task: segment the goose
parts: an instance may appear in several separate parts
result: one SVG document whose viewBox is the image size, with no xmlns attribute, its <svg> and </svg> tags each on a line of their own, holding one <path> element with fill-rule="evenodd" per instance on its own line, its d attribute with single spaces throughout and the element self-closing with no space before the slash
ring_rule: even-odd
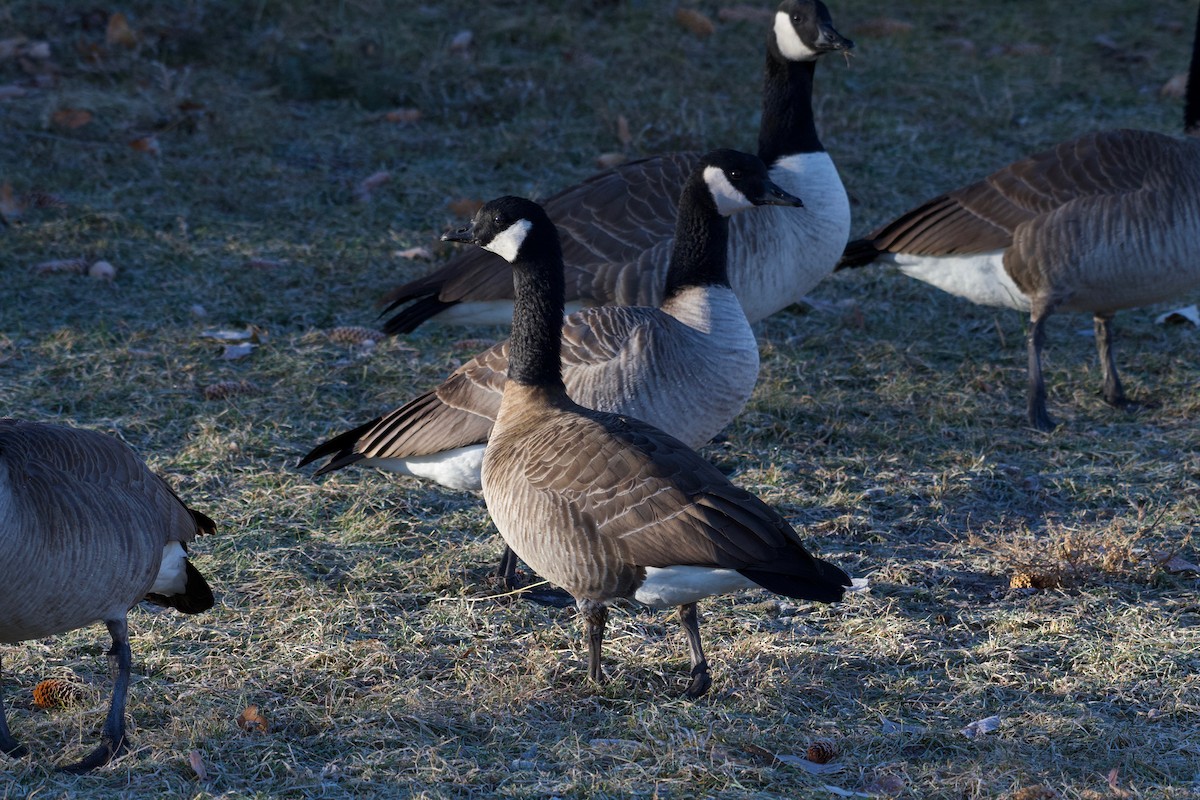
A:
<svg viewBox="0 0 1200 800">
<path fill-rule="evenodd" d="M 759 587 L 790 597 L 836 603 L 854 583 L 840 568 L 811 556 L 790 524 L 754 495 L 738 487 L 680 440 L 649 424 L 626 415 L 587 409 L 571 399 L 563 382 L 560 361 L 564 288 L 561 248 L 555 226 L 539 204 L 508 195 L 483 205 L 470 225 L 445 235 L 448 240 L 476 244 L 501 256 L 513 266 L 515 297 L 507 381 L 482 464 L 482 490 L 487 508 L 506 543 L 538 573 L 571 594 L 585 623 L 591 680 L 602 683 L 601 650 L 609 603 L 626 598 L 657 608 L 677 607 L 690 649 L 691 679 L 684 694 L 695 699 L 711 686 L 710 670 L 700 642 L 697 602 L 712 595 Z"/>
<path fill-rule="evenodd" d="M 853 42 L 834 30 L 829 12 L 822 0 L 786 0 L 777 7 L 767 45 L 758 156 L 771 168 L 771 179 L 788 192 L 805 197 L 807 208 L 803 215 L 781 208 L 737 218 L 731 224 L 729 263 L 731 284 L 752 324 L 799 300 L 833 270 L 850 233 L 850 205 L 836 167 L 819 139 L 812 113 L 812 90 L 816 61 L 822 54 L 853 49 Z M 570 308 L 610 305 L 656 306 L 662 301 L 680 188 L 699 160 L 699 152 L 681 152 L 633 161 L 596 175 L 545 200 L 545 207 L 560 229 L 567 272 L 566 285 Z M 432 273 L 394 289 L 383 300 L 385 314 L 400 309 L 383 324 L 387 334 L 408 333 L 429 319 L 443 324 L 508 325 L 512 309 L 512 283 L 504 260 L 479 249 L 456 256 Z"/>
<path fill-rule="evenodd" d="M 720 148 L 702 155 L 681 190 L 671 261 L 661 305 L 657 308 L 605 306 L 580 310 L 563 320 L 561 356 L 568 394 L 588 407 L 629 414 L 658 426 L 695 448 L 708 442 L 737 416 L 752 394 L 758 376 L 759 356 L 755 337 L 729 282 L 726 264 L 730 215 L 755 206 L 801 206 L 801 201 L 769 180 L 767 168 L 757 156 Z M 452 489 L 480 490 L 484 448 L 501 403 L 511 346 L 506 340 L 469 360 L 440 385 L 397 409 L 320 444 L 300 460 L 299 467 L 326 456 L 330 459 L 315 474 L 319 475 L 356 463 L 435 481 Z M 515 562 L 507 550 L 498 571 L 513 587 Z"/>
<path fill-rule="evenodd" d="M 126 750 L 124 711 L 132 666 L 126 613 L 143 599 L 193 615 L 211 607 L 215 601 L 206 580 L 186 557 L 186 544 L 198 535 L 216 530 L 212 519 L 186 506 L 164 481 L 149 470 L 125 444 L 106 434 L 49 424 L 0 417 L 0 586 L 0 642 L 13 643 L 55 635 L 103 620 L 113 641 L 107 654 L 114 678 L 111 702 L 99 745 L 81 760 L 63 769 L 78 774 L 102 766 Z M 28 752 L 11 735 L 0 697 L 0 750 L 18 758 Z"/>
<path fill-rule="evenodd" d="M 1027 418 L 1030 426 L 1045 433 L 1057 426 L 1047 411 L 1042 361 L 1046 319 L 1055 312 L 1091 312 L 1101 369 L 1103 399 L 1113 407 L 1127 404 L 1113 352 L 1113 315 L 1119 310 L 1169 300 L 1200 285 L 1200 149 L 1200 15 L 1189 73 L 1184 139 L 1144 130 L 1122 129 L 1089 133 L 1001 168 L 980 181 L 929 200 L 847 246 L 838 270 L 877 262 L 895 265 L 901 272 L 979 304 L 1010 308 L 1029 313 Z"/>
</svg>

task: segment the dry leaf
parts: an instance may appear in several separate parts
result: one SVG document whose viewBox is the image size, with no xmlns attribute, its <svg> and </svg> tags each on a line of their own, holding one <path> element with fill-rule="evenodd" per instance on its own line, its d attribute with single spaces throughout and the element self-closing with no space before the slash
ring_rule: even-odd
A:
<svg viewBox="0 0 1200 800">
<path fill-rule="evenodd" d="M 134 47 L 137 42 L 137 36 L 129 24 L 124 13 L 116 12 L 109 17 L 106 32 L 106 41 L 108 45 L 113 46 Z"/>
<path fill-rule="evenodd" d="M 18 220 L 22 215 L 24 208 L 20 202 L 14 198 L 11 183 L 7 181 L 2 185 L 0 185 L 0 217 L 6 222 L 12 222 Z M 35 272 L 41 272 L 35 266 Z"/>
<path fill-rule="evenodd" d="M 630 131 L 628 119 L 622 114 L 617 117 L 617 136 L 618 140 L 623 146 L 627 147 L 631 145 L 633 138 Z"/>
<path fill-rule="evenodd" d="M 433 258 L 434 254 L 429 248 L 422 246 L 415 246 L 394 252 L 394 256 L 408 260 L 428 260 Z"/>
<path fill-rule="evenodd" d="M 1037 785 L 1026 787 L 1018 790 L 1009 796 L 1008 800 L 1056 800 L 1059 796 L 1055 791 L 1044 785 Z"/>
<path fill-rule="evenodd" d="M 1163 85 L 1160 89 L 1160 95 L 1164 97 L 1175 98 L 1181 98 L 1185 96 L 1188 82 L 1188 73 L 1182 72 L 1173 76 L 1167 81 Z"/>
<path fill-rule="evenodd" d="M 110 281 L 114 279 L 116 275 L 116 268 L 109 262 L 101 260 L 93 263 L 88 269 L 88 274 L 91 278 L 99 280 Z"/>
<path fill-rule="evenodd" d="M 626 161 L 626 157 L 624 153 L 618 152 L 607 152 L 596 156 L 595 163 L 599 169 L 610 169 L 619 165 Z"/>
<path fill-rule="evenodd" d="M 959 731 L 968 738 L 973 739 L 984 734 L 998 730 L 1002 719 L 998 715 L 994 715 L 971 723 Z"/>
<path fill-rule="evenodd" d="M 59 273 L 84 274 L 88 267 L 87 261 L 80 259 L 61 259 L 42 262 L 32 267 L 31 271 L 35 274 L 41 275 Z"/>
<path fill-rule="evenodd" d="M 35 686 L 32 693 L 35 707 L 43 709 L 66 708 L 79 703 L 83 698 L 83 692 L 80 686 L 73 682 L 57 678 L 49 678 L 41 681 Z"/>
<path fill-rule="evenodd" d="M 904 777 L 894 773 L 889 772 L 878 776 L 866 789 L 874 795 L 897 796 L 904 792 L 907 787 L 907 783 Z"/>
<path fill-rule="evenodd" d="M 386 113 L 382 118 L 387 122 L 404 124 L 417 122 L 421 119 L 422 113 L 419 109 L 413 108 L 400 108 Z"/>
<path fill-rule="evenodd" d="M 856 28 L 856 32 L 860 35 L 871 37 L 889 37 L 909 34 L 914 28 L 913 23 L 889 17 L 875 17 L 860 23 Z"/>
<path fill-rule="evenodd" d="M 258 733 L 265 733 L 269 732 L 269 726 L 266 717 L 262 715 L 256 705 L 249 705 L 237 716 L 237 724 L 243 731 Z"/>
<path fill-rule="evenodd" d="M 128 144 L 134 150 L 156 156 L 161 155 L 161 150 L 156 136 L 152 134 L 136 138 Z"/>
<path fill-rule="evenodd" d="M 91 122 L 93 118 L 92 112 L 83 109 L 63 108 L 54 112 L 51 117 L 51 122 L 54 126 L 70 129 L 75 129 L 85 126 Z"/>
<path fill-rule="evenodd" d="M 480 200 L 469 198 L 461 198 L 452 201 L 447 204 L 448 209 L 456 216 L 462 218 L 472 218 L 483 204 Z"/>
<path fill-rule="evenodd" d="M 727 22 L 765 22 L 771 20 L 776 12 L 772 9 L 746 5 L 726 6 L 718 10 L 717 16 L 720 21 Z"/>
<path fill-rule="evenodd" d="M 702 13 L 692 9 L 680 8 L 675 11 L 675 21 L 698 38 L 705 38 L 715 33 L 716 28 L 711 19 Z"/>
<path fill-rule="evenodd" d="M 390 172 L 385 170 L 381 170 L 369 176 L 361 181 L 356 187 L 354 191 L 354 196 L 357 201 L 365 203 L 371 200 L 373 192 L 377 189 L 390 181 L 391 177 Z"/>
<path fill-rule="evenodd" d="M 449 44 L 449 49 L 454 52 L 464 52 L 470 48 L 473 43 L 473 32 L 469 30 L 465 29 L 457 32 L 452 38 Z"/>
<path fill-rule="evenodd" d="M 193 749 L 189 752 L 188 761 L 193 771 L 201 782 L 209 781 L 209 777 L 201 755 L 198 750 Z"/>
<path fill-rule="evenodd" d="M 5 85 L 0 87 L 0 101 L 22 97 L 27 93 L 25 89 L 17 85 Z"/>
<path fill-rule="evenodd" d="M 1162 552 L 1157 552 L 1152 555 L 1162 568 L 1169 574 L 1200 573 L 1200 567 L 1184 559 L 1177 554 L 1169 554 Z"/>
</svg>

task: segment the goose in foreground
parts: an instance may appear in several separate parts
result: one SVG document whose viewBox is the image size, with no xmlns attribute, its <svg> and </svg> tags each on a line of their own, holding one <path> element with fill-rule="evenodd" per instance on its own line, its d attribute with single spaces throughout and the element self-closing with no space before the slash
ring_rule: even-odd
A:
<svg viewBox="0 0 1200 800">
<path fill-rule="evenodd" d="M 816 60 L 825 53 L 851 50 L 853 43 L 834 30 L 828 9 L 821 0 L 786 0 L 779 5 L 768 39 L 757 154 L 771 169 L 771 179 L 787 192 L 804 197 L 806 213 L 780 208 L 735 218 L 730 226 L 729 267 L 731 283 L 750 321 L 754 323 L 799 300 L 832 271 L 850 234 L 850 210 L 847 196 L 836 168 L 818 137 L 812 111 L 812 90 Z M 681 186 L 698 163 L 700 153 L 684 152 L 637 160 L 594 176 L 545 200 L 545 208 L 560 230 L 566 268 L 566 296 L 571 308 L 611 305 L 657 306 L 662 300 Z M 430 274 L 396 288 L 384 298 L 385 314 L 400 309 L 383 325 L 386 333 L 408 333 L 427 320 L 450 324 L 509 324 L 512 310 L 512 283 L 506 263 L 492 253 L 476 250 L 461 253 Z"/>
<path fill-rule="evenodd" d="M 568 395 L 586 407 L 626 414 L 649 422 L 696 448 L 706 443 L 736 417 L 751 396 L 757 379 L 759 358 L 755 337 L 729 282 L 726 266 L 729 216 L 755 206 L 801 206 L 801 201 L 770 181 L 766 166 L 755 156 L 731 150 L 714 150 L 701 157 L 682 189 L 663 303 L 658 308 L 610 306 L 584 309 L 567 317 L 562 324 L 562 372 Z M 357 463 L 433 480 L 451 488 L 479 490 L 484 447 L 499 409 L 509 363 L 510 343 L 504 340 L 458 368 L 445 382 L 397 409 L 319 445 L 301 460 L 300 466 L 329 455 L 317 475 Z M 511 584 L 515 563 L 507 552 L 500 569 Z"/>
<path fill-rule="evenodd" d="M 1200 15 L 1189 74 L 1185 140 L 1143 130 L 1123 129 L 1090 133 L 1004 167 L 980 181 L 929 200 L 846 247 L 839 269 L 877 262 L 895 264 L 903 273 L 978 303 L 1029 312 L 1027 417 L 1030 426 L 1045 432 L 1056 427 L 1048 413 L 1041 361 L 1046 319 L 1056 311 L 1092 312 L 1106 403 L 1117 406 L 1127 403 L 1113 355 L 1112 318 L 1117 310 L 1170 300 L 1200 285 L 1200 119 Z"/>
<path fill-rule="evenodd" d="M 112 699 L 99 746 L 66 771 L 80 773 L 102 766 L 126 749 L 124 713 L 132 665 L 126 612 L 143 599 L 193 615 L 213 606 L 213 592 L 186 556 L 186 543 L 201 533 L 211 533 L 216 527 L 208 517 L 187 507 L 164 481 L 149 470 L 125 444 L 110 436 L 81 429 L 3 418 L 0 422 L 0 587 L 0 642 L 11 643 L 46 637 L 103 621 L 114 643 L 107 654 L 114 677 Z M 0 698 L 0 751 L 20 757 L 27 752 L 11 735 Z"/>
<path fill-rule="evenodd" d="M 839 601 L 853 582 L 840 568 L 809 555 L 793 528 L 765 503 L 738 487 L 678 439 L 646 423 L 627 416 L 587 409 L 571 400 L 562 381 L 560 358 L 564 299 L 561 251 L 556 229 L 539 205 L 521 198 L 504 197 L 485 204 L 469 226 L 446 236 L 490 249 L 511 263 L 516 289 L 507 383 L 482 463 L 483 495 L 493 520 L 508 545 L 537 572 L 572 595 L 585 621 L 589 646 L 589 678 L 602 681 L 601 647 L 609 603 L 625 597 L 658 608 L 678 606 L 691 653 L 691 680 L 685 694 L 698 698 L 712 682 L 699 637 L 697 601 L 716 594 L 758 587 L 788 596 L 825 602 Z"/>
</svg>

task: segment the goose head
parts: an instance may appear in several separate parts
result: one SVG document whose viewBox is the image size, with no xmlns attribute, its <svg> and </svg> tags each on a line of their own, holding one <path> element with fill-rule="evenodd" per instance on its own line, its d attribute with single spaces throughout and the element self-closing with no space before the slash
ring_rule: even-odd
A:
<svg viewBox="0 0 1200 800">
<path fill-rule="evenodd" d="M 769 205 L 803 207 L 801 199 L 785 191 L 770 179 L 767 167 L 757 156 L 730 149 L 717 149 L 702 156 L 702 175 L 719 213 L 725 217 L 754 206 Z"/>
<path fill-rule="evenodd" d="M 511 264 L 516 262 L 521 255 L 540 236 L 553 235 L 554 227 L 542 208 L 531 200 L 514 196 L 503 196 L 487 202 L 477 211 L 471 223 L 441 235 L 442 241 L 472 244 L 497 254 Z"/>
<path fill-rule="evenodd" d="M 825 4 L 819 0 L 784 0 L 778 8 L 775 16 L 772 40 L 776 51 L 785 59 L 791 61 L 812 61 L 825 53 L 836 51 L 848 51 L 854 48 L 854 42 L 840 34 L 833 26 L 831 16 Z"/>
</svg>

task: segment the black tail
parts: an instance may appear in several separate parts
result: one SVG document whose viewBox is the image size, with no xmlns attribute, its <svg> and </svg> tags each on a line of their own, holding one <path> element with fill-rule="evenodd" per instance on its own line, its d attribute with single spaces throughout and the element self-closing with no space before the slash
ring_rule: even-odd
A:
<svg viewBox="0 0 1200 800">
<path fill-rule="evenodd" d="M 216 533 L 216 525 L 214 521 L 206 515 L 191 508 L 186 508 L 196 524 L 199 535 Z"/>
<path fill-rule="evenodd" d="M 851 268 L 857 268 L 871 264 L 883 252 L 876 248 L 872 240 L 866 239 L 857 239 L 849 242 L 845 248 L 842 256 L 836 267 L 835 271 Z"/>
<path fill-rule="evenodd" d="M 845 591 L 853 585 L 849 576 L 837 566 L 817 558 L 812 558 L 812 562 L 817 568 L 817 575 L 811 575 L 811 564 L 804 575 L 773 571 L 761 568 L 745 568 L 737 571 L 769 591 L 789 597 L 827 603 L 838 602 L 843 598 Z"/>
<path fill-rule="evenodd" d="M 171 595 L 151 594 L 146 595 L 147 600 L 158 605 L 173 608 L 187 614 L 196 614 L 208 610 L 216 603 L 211 589 L 204 577 L 189 561 L 185 561 L 186 572 L 184 593 Z"/>
<path fill-rule="evenodd" d="M 314 448 L 297 463 L 297 467 L 302 467 L 315 460 L 327 456 L 334 457 L 314 474 L 314 477 L 324 474 L 360 460 L 365 457 L 354 451 L 354 447 L 362 436 L 376 426 L 383 418 L 377 417 L 371 421 L 338 435 Z"/>
<path fill-rule="evenodd" d="M 410 333 L 422 324 L 447 309 L 457 304 L 457 301 L 443 301 L 434 294 L 422 297 L 397 300 L 385 308 L 381 315 L 386 314 L 406 302 L 410 304 L 386 320 L 382 327 L 385 334 L 392 335 Z"/>
</svg>

